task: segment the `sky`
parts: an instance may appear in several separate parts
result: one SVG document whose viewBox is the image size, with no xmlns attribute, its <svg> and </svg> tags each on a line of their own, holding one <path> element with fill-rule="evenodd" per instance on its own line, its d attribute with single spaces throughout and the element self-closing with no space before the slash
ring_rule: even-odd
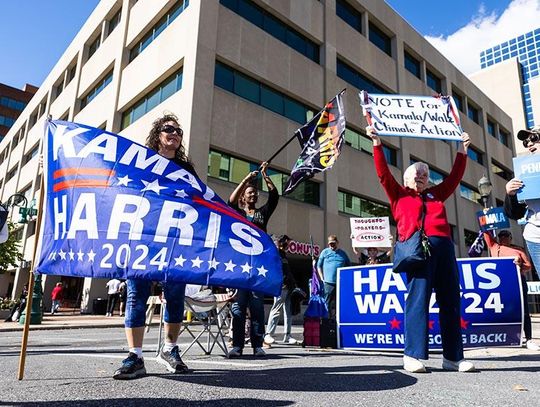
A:
<svg viewBox="0 0 540 407">
<path fill-rule="evenodd" d="M 432 0 L 385 0 L 393 8 L 465 74 L 470 74 L 480 69 L 479 57 L 480 51 L 534 29 L 540 27 L 540 0 L 454 0 L 445 2 Z M 39 87 L 100 0 L 0 0 L 0 82 L 21 89 L 26 82 Z"/>
</svg>

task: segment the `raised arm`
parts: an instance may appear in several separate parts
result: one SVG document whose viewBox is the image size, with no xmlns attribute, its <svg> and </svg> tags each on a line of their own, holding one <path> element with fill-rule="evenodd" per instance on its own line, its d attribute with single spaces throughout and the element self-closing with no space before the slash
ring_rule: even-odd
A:
<svg viewBox="0 0 540 407">
<path fill-rule="evenodd" d="M 253 171 L 249 173 L 246 176 L 235 189 L 231 194 L 229 198 L 229 204 L 237 206 L 238 202 L 249 182 L 257 177 L 258 171 Z"/>
<path fill-rule="evenodd" d="M 386 161 L 381 141 L 375 130 L 370 126 L 365 128 L 367 135 L 373 140 L 373 152 L 375 167 L 379 180 L 391 202 L 395 201 L 399 197 L 399 192 L 403 187 L 396 181 L 391 172 Z"/>
</svg>

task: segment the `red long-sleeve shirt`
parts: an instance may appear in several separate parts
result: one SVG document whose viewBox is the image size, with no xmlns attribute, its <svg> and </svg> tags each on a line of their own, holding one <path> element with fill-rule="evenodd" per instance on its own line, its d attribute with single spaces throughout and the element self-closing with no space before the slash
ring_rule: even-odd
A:
<svg viewBox="0 0 540 407">
<path fill-rule="evenodd" d="M 391 173 L 384 155 L 382 145 L 374 146 L 374 159 L 376 171 L 380 181 L 390 201 L 391 210 L 394 218 L 397 222 L 398 240 L 402 241 L 407 239 L 421 227 L 422 205 L 422 198 L 417 192 L 398 183 Z M 440 184 L 424 190 L 423 194 L 425 198 L 426 210 L 424 225 L 425 233 L 429 236 L 451 237 L 451 229 L 447 219 L 444 201 L 450 197 L 458 185 L 464 174 L 467 156 L 462 153 L 458 153 L 450 173 Z"/>
<path fill-rule="evenodd" d="M 523 249 L 516 246 L 500 245 L 489 232 L 484 232 L 484 238 L 489 249 L 490 255 L 493 257 L 517 257 L 520 268 L 521 273 L 525 274 L 531 270 L 532 266 L 530 261 L 527 255 Z"/>
</svg>

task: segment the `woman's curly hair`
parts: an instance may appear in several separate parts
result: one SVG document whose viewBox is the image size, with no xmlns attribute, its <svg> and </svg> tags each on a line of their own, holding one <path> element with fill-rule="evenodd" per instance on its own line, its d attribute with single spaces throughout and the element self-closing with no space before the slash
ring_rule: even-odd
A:
<svg viewBox="0 0 540 407">
<path fill-rule="evenodd" d="M 159 151 L 160 145 L 160 141 L 159 137 L 161 132 L 161 129 L 164 123 L 172 121 L 179 125 L 178 117 L 173 114 L 169 113 L 157 119 L 153 122 L 152 127 L 146 140 L 146 146 L 155 151 Z M 192 164 L 190 160 L 185 151 L 185 148 L 183 142 L 183 136 L 179 147 L 176 151 L 176 159 L 182 162 L 186 162 Z"/>
</svg>

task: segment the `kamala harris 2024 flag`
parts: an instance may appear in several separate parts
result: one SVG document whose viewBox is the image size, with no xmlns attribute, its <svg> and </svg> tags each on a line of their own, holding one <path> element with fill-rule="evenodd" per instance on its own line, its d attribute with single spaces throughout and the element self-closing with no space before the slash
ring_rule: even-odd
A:
<svg viewBox="0 0 540 407">
<path fill-rule="evenodd" d="M 81 277 L 145 279 L 157 281 L 173 281 L 253 290 L 272 295 L 280 295 L 282 282 L 281 261 L 276 248 L 269 236 L 229 207 L 195 175 L 152 150 L 118 135 L 84 125 L 61 121 L 47 121 L 44 155 L 45 195 L 37 272 L 44 274 L 65 275 Z"/>
<path fill-rule="evenodd" d="M 325 171 L 333 166 L 340 153 L 344 138 L 346 123 L 343 101 L 343 96 L 345 89 L 328 102 L 323 109 L 301 128 L 297 130 L 295 134 L 301 146 L 302 150 L 292 170 L 289 178 L 283 192 L 283 195 L 291 193 L 300 183 L 313 177 L 316 173 Z"/>
</svg>

